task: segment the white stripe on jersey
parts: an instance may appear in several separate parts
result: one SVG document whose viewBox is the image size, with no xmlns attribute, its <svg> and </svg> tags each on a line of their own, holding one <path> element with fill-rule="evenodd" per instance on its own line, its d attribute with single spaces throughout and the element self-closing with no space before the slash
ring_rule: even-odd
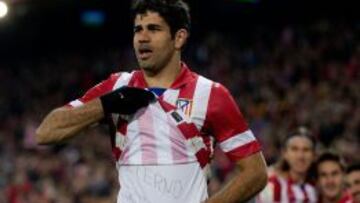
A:
<svg viewBox="0 0 360 203">
<path fill-rule="evenodd" d="M 300 185 L 296 184 L 294 184 L 290 186 L 292 191 L 293 191 L 294 196 L 295 200 L 302 202 L 305 200 L 305 196 L 302 190 Z"/>
<path fill-rule="evenodd" d="M 306 197 L 307 197 L 308 203 L 316 203 L 317 201 L 317 196 L 315 187 L 308 183 L 301 184 L 293 183 L 285 178 L 278 175 L 273 174 L 270 178 L 268 183 L 264 190 L 260 193 L 257 199 L 257 203 L 266 203 L 275 202 L 274 198 L 275 198 L 273 194 L 278 195 L 274 193 L 280 192 L 280 200 L 275 203 L 286 203 L 290 202 L 303 203 Z M 269 187 L 269 185 L 277 184 L 275 183 L 277 182 L 280 184 L 278 190 L 279 188 L 279 191 L 275 191 L 275 187 Z M 274 175 L 275 177 L 275 181 L 274 181 L 273 177 Z M 289 199 L 292 198 L 291 200 Z"/>
<path fill-rule="evenodd" d="M 234 136 L 220 143 L 220 147 L 224 152 L 228 152 L 239 147 L 249 143 L 256 140 L 256 139 L 251 130 L 248 130 L 244 132 Z"/>
<path fill-rule="evenodd" d="M 307 184 L 305 186 L 305 190 L 308 196 L 309 202 L 316 202 L 317 200 L 317 194 L 315 188 Z"/>
<path fill-rule="evenodd" d="M 78 107 L 83 105 L 83 101 L 82 103 L 81 101 L 77 99 L 69 103 L 72 107 Z"/>
<path fill-rule="evenodd" d="M 118 160 L 123 164 L 127 164 L 134 165 L 138 164 L 141 156 L 141 164 L 175 164 L 193 162 L 197 160 L 192 149 L 189 149 L 186 145 L 186 141 L 174 122 L 168 114 L 167 115 L 158 102 L 151 104 L 143 111 L 137 113 L 141 115 L 140 119 L 134 119 L 138 124 L 134 124 L 135 121 L 131 121 L 128 127 L 127 139 L 128 146 L 125 145 L 124 158 L 130 158 L 125 161 Z M 135 141 L 139 147 L 137 148 L 133 145 Z M 127 149 L 129 145 L 132 145 L 131 149 Z M 133 156 L 137 157 L 136 159 L 132 159 Z M 138 131 L 134 131 L 136 127 Z"/>
<path fill-rule="evenodd" d="M 138 120 L 136 119 L 135 119 L 130 122 L 129 123 L 127 127 L 127 133 L 126 135 L 128 139 L 127 145 L 124 150 L 122 160 L 120 157 L 119 161 L 121 165 L 134 164 L 142 164 L 142 154 L 138 151 L 141 150 L 141 140 L 139 134 Z"/>
<path fill-rule="evenodd" d="M 116 147 L 117 147 L 121 150 L 123 151 L 126 145 L 127 141 L 127 137 L 118 131 L 116 133 L 115 139 L 115 143 Z"/>
<path fill-rule="evenodd" d="M 178 98 L 179 94 L 180 91 L 177 89 L 167 89 L 164 93 L 163 95 L 164 101 L 168 102 L 168 103 L 173 105 L 176 106 L 176 102 Z"/>
<path fill-rule="evenodd" d="M 138 122 L 138 126 L 140 130 L 140 134 L 137 136 L 140 137 L 141 142 L 141 146 L 139 150 L 141 150 L 142 158 L 142 163 L 145 164 L 158 164 L 157 144 L 156 141 L 161 135 L 157 135 L 154 130 L 158 127 L 154 125 L 154 115 L 152 115 L 152 106 L 149 105 L 147 108 L 140 109 L 138 112 L 142 111 L 141 116 L 137 117 Z"/>
<path fill-rule="evenodd" d="M 129 82 L 133 74 L 133 72 L 131 73 L 123 72 L 122 71 L 120 76 L 114 85 L 112 89 L 114 90 L 126 85 L 128 85 Z"/>
<path fill-rule="evenodd" d="M 171 145 L 172 147 L 172 143 L 170 139 L 171 134 L 170 133 L 170 129 L 169 125 L 159 125 L 159 123 L 167 122 L 167 115 L 162 109 L 158 103 L 153 104 L 155 105 L 149 105 L 149 110 L 151 110 L 152 117 L 152 124 L 154 127 L 154 135 L 156 145 L 157 161 L 158 163 L 162 163 L 173 164 L 173 159 Z M 169 136 L 164 136 L 164 135 L 168 135 Z"/>
<path fill-rule="evenodd" d="M 268 182 L 264 189 L 256 196 L 256 202 L 259 203 L 263 203 L 272 202 L 274 199 L 274 189 L 275 187 L 273 183 L 269 182 Z"/>
<path fill-rule="evenodd" d="M 280 182 L 281 193 L 281 197 L 280 202 L 283 203 L 288 203 L 289 201 L 287 188 L 287 184 L 286 180 L 282 178 L 278 178 L 279 184 Z"/>
<path fill-rule="evenodd" d="M 196 85 L 194 92 L 193 99 L 193 104 L 191 116 L 191 119 L 199 130 L 201 130 L 205 120 L 208 107 L 209 99 L 213 82 L 205 77 L 199 76 Z"/>
</svg>

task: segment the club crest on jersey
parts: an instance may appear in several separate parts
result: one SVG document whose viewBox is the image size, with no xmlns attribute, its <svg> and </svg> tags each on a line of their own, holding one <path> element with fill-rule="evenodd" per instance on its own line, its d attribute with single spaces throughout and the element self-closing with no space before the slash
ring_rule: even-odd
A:
<svg viewBox="0 0 360 203">
<path fill-rule="evenodd" d="M 176 104 L 177 108 L 181 109 L 184 114 L 188 116 L 192 115 L 191 114 L 192 108 L 192 100 L 186 99 L 181 99 L 183 98 L 176 100 Z"/>
</svg>

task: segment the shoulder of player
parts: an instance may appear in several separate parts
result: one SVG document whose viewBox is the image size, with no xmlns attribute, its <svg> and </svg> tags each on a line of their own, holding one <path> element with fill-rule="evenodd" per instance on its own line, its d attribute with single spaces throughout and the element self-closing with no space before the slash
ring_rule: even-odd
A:
<svg viewBox="0 0 360 203">
<path fill-rule="evenodd" d="M 128 73 L 130 72 L 121 71 L 119 72 L 115 72 L 110 74 L 109 78 L 110 80 L 113 79 L 111 80 L 123 79 L 128 76 L 132 75 L 135 71 Z"/>
<path fill-rule="evenodd" d="M 231 94 L 228 88 L 222 84 L 218 82 L 213 82 L 211 92 L 212 97 L 225 98 L 225 97 L 227 98 L 231 97 Z"/>
<path fill-rule="evenodd" d="M 131 72 L 120 72 L 112 73 L 109 77 L 106 82 L 110 83 L 111 85 L 111 89 L 114 89 L 120 87 L 124 85 L 127 85 L 133 76 L 135 71 Z"/>
<path fill-rule="evenodd" d="M 126 79 L 127 80 L 131 77 L 131 73 L 125 72 L 117 72 L 115 73 L 111 73 L 108 77 L 108 78 L 97 84 L 97 85 L 90 89 L 88 93 L 93 94 L 95 93 L 97 95 L 103 94 L 110 91 L 115 88 L 122 83 L 126 83 Z"/>
<path fill-rule="evenodd" d="M 197 78 L 197 82 L 201 85 L 211 85 L 211 89 L 212 93 L 213 91 L 221 93 L 225 93 L 228 94 L 229 92 L 229 91 L 224 85 L 219 82 L 213 80 L 206 77 L 205 76 L 194 73 L 194 77 L 195 75 Z"/>
</svg>

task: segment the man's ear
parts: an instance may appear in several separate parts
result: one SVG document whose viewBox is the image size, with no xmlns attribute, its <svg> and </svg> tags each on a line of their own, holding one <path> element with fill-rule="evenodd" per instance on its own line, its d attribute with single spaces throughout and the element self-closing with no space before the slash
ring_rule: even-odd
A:
<svg viewBox="0 0 360 203">
<path fill-rule="evenodd" d="M 175 48 L 180 50 L 185 44 L 189 35 L 188 31 L 185 29 L 179 29 L 175 34 L 174 38 L 175 42 Z"/>
</svg>

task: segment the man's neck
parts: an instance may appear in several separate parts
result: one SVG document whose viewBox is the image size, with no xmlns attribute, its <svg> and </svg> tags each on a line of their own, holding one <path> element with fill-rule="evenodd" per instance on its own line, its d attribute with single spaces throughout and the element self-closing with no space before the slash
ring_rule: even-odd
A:
<svg viewBox="0 0 360 203">
<path fill-rule="evenodd" d="M 288 173 L 289 178 L 290 178 L 296 183 L 300 183 L 298 184 L 304 183 L 306 178 L 306 174 L 300 173 L 298 173 L 292 170 L 291 169 Z"/>
<path fill-rule="evenodd" d="M 174 81 L 175 81 L 181 70 L 181 64 L 180 57 L 178 58 L 174 58 L 163 68 L 158 72 L 154 73 L 149 73 L 145 71 L 144 72 L 144 77 L 149 87 L 153 87 L 170 88 Z"/>
<path fill-rule="evenodd" d="M 341 194 L 339 194 L 339 195 L 333 198 L 328 198 L 324 196 L 321 197 L 321 203 L 337 203 L 341 198 Z"/>
</svg>

